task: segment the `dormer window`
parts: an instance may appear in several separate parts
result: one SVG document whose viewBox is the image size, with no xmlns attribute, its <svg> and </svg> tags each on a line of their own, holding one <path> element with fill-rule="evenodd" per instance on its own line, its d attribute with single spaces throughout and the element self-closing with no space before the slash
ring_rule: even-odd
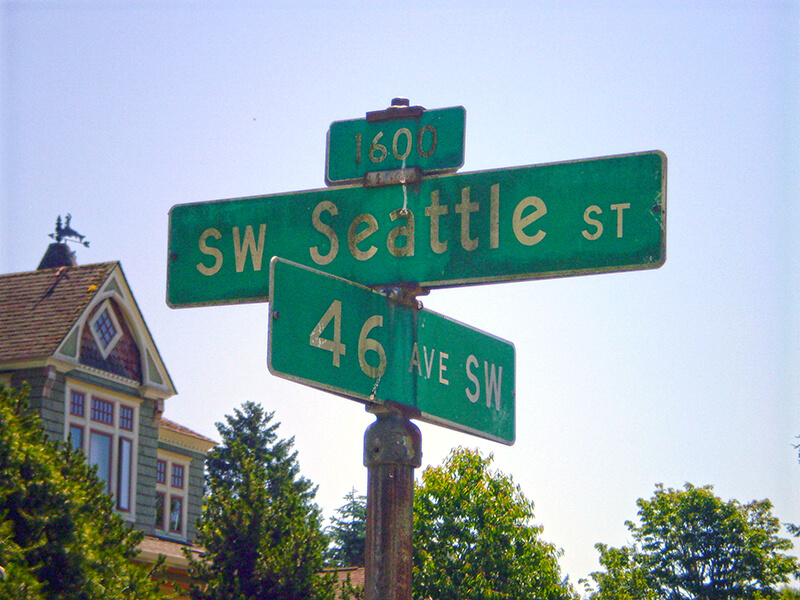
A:
<svg viewBox="0 0 800 600">
<path fill-rule="evenodd" d="M 106 301 L 95 314 L 90 323 L 91 332 L 104 358 L 110 354 L 117 342 L 122 337 L 122 331 L 110 302 Z"/>
</svg>

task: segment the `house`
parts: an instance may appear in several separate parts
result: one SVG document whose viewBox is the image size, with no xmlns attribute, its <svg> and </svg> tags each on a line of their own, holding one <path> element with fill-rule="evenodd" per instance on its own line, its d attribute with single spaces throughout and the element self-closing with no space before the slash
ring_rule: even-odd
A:
<svg viewBox="0 0 800 600">
<path fill-rule="evenodd" d="M 118 261 L 78 266 L 65 242 L 51 243 L 37 270 L 0 276 L 0 383 L 16 387 L 29 385 L 31 406 L 38 410 L 48 437 L 65 441 L 84 452 L 114 499 L 116 510 L 131 526 L 145 533 L 139 560 L 155 561 L 160 553 L 166 556 L 169 578 L 185 583 L 188 565 L 181 548 L 192 548 L 202 501 L 205 455 L 216 442 L 162 417 L 166 402 L 177 392 Z"/>
</svg>

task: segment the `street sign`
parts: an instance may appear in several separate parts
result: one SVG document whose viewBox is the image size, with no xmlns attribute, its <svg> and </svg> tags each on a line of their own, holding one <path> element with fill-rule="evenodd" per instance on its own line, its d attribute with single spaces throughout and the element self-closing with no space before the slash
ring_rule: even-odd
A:
<svg viewBox="0 0 800 600">
<path fill-rule="evenodd" d="M 170 212 L 167 302 L 171 307 L 265 301 L 269 300 L 268 265 L 272 256 L 280 256 L 368 286 L 417 286 L 433 288 L 657 268 L 666 260 L 666 156 L 659 151 L 540 165 L 426 177 L 417 184 L 379 187 L 349 186 L 240 199 L 176 205 Z"/>
<path fill-rule="evenodd" d="M 366 403 L 396 403 L 411 408 L 415 418 L 510 445 L 515 439 L 515 352 L 513 344 L 428 310 L 418 308 L 361 285 L 275 257 L 270 266 L 271 314 L 268 339 L 268 364 L 270 372 L 281 377 Z"/>
<path fill-rule="evenodd" d="M 395 119 L 358 119 L 333 122 L 328 130 L 326 161 L 326 184 L 331 185 L 360 182 L 367 172 L 385 171 L 417 167 L 427 174 L 455 171 L 463 166 L 466 110 L 461 106 L 426 111 L 420 108 L 420 116 Z"/>
</svg>

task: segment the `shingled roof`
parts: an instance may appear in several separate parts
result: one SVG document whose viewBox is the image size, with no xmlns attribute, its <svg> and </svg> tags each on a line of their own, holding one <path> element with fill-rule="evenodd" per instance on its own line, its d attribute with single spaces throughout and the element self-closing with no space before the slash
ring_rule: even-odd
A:
<svg viewBox="0 0 800 600">
<path fill-rule="evenodd" d="M 119 263 L 108 262 L 82 266 L 62 267 L 0 276 L 0 362 L 36 359 L 52 356 L 71 328 L 102 285 Z"/>
<path fill-rule="evenodd" d="M 211 444 L 215 445 L 218 443 L 213 440 L 184 426 L 179 424 L 164 417 L 162 417 L 160 422 L 161 426 L 165 429 L 179 434 L 186 435 Z"/>
</svg>

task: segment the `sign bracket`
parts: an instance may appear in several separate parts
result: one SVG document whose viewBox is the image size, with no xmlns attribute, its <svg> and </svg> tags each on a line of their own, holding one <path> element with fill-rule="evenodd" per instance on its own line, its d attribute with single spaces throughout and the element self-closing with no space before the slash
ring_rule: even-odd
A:
<svg viewBox="0 0 800 600">
<path fill-rule="evenodd" d="M 426 109 L 422 106 L 417 105 L 413 106 L 409 106 L 409 99 L 398 97 L 393 99 L 391 106 L 382 110 L 372 111 L 366 112 L 366 120 L 370 123 L 379 121 L 409 118 L 420 118 Z"/>
</svg>

